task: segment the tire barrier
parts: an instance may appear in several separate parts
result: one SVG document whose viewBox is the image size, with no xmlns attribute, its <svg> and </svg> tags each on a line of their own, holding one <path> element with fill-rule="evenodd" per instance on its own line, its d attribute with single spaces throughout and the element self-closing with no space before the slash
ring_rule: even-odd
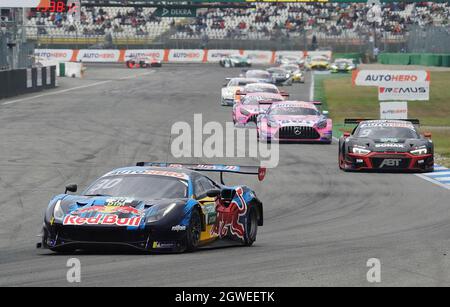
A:
<svg viewBox="0 0 450 307">
<path fill-rule="evenodd" d="M 49 66 L 45 67 L 0 71 L 0 99 L 12 97 L 24 94 L 36 92 L 57 87 L 56 86 L 56 66 Z"/>
</svg>

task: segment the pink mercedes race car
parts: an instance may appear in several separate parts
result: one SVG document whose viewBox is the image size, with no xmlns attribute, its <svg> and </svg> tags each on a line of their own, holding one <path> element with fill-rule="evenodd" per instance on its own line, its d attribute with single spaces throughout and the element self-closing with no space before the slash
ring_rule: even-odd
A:
<svg viewBox="0 0 450 307">
<path fill-rule="evenodd" d="M 322 104 L 317 102 L 285 101 L 273 103 L 266 113 L 259 115 L 257 119 L 257 131 L 259 140 L 268 142 L 272 141 L 287 142 L 313 142 L 331 144 L 332 140 L 332 120 L 327 117 L 328 111 L 319 112 L 317 106 Z"/>
<path fill-rule="evenodd" d="M 278 94 L 284 97 L 289 97 L 289 94 L 283 91 L 280 91 L 277 86 L 267 83 L 254 83 L 246 85 L 242 90 L 240 90 L 236 91 L 235 98 L 235 103 L 239 103 L 241 100 L 243 96 L 254 93 L 267 93 Z"/>
<path fill-rule="evenodd" d="M 242 97 L 240 103 L 236 103 L 233 108 L 232 115 L 234 124 L 237 126 L 246 126 L 250 124 L 256 125 L 258 114 L 265 113 L 272 103 L 277 102 L 284 101 L 284 97 L 278 93 L 251 93 Z"/>
</svg>

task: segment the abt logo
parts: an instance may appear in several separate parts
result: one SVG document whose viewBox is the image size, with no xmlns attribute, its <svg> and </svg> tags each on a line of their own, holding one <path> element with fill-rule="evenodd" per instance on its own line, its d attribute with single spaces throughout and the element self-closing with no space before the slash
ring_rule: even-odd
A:
<svg viewBox="0 0 450 307">
<path fill-rule="evenodd" d="M 387 167 L 399 167 L 401 163 L 402 159 L 384 159 L 380 166 L 380 168 Z"/>
</svg>

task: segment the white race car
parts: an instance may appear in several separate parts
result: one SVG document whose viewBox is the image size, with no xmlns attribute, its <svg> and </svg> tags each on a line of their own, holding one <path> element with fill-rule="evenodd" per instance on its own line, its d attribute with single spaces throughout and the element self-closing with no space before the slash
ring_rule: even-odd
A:
<svg viewBox="0 0 450 307">
<path fill-rule="evenodd" d="M 221 104 L 224 106 L 233 106 L 235 101 L 236 92 L 239 90 L 242 91 L 246 85 L 259 82 L 259 80 L 254 78 L 227 78 L 228 83 L 222 88 L 221 93 Z"/>
</svg>

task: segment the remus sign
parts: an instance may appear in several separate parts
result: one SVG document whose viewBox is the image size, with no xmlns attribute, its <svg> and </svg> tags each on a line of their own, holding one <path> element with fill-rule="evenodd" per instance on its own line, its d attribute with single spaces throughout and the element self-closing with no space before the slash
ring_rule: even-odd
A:
<svg viewBox="0 0 450 307">
<path fill-rule="evenodd" d="M 197 15 L 197 9 L 193 7 L 172 7 L 168 8 L 160 7 L 155 12 L 155 16 L 164 17 L 196 17 Z"/>
</svg>

